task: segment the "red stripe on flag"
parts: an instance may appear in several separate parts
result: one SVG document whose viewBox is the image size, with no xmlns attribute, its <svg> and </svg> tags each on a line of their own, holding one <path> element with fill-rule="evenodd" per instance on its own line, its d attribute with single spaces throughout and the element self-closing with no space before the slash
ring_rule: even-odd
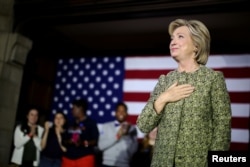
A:
<svg viewBox="0 0 250 167">
<path fill-rule="evenodd" d="M 136 123 L 138 116 L 139 115 L 128 115 L 127 120 L 129 122 L 133 124 L 137 124 Z"/>
<path fill-rule="evenodd" d="M 128 79 L 155 79 L 159 78 L 160 75 L 164 74 L 164 75 L 171 71 L 172 70 L 126 70 L 125 74 L 125 78 Z"/>
<path fill-rule="evenodd" d="M 128 79 L 155 79 L 159 78 L 159 76 L 163 74 L 165 75 L 171 71 L 173 70 L 126 70 L 125 74 L 125 78 Z M 250 68 L 246 67 L 247 68 L 230 68 L 214 69 L 215 71 L 219 71 L 223 72 L 225 78 L 250 78 Z"/>
<path fill-rule="evenodd" d="M 125 92 L 124 95 L 123 100 L 126 101 L 134 101 L 141 102 L 145 102 L 149 99 L 150 95 L 150 93 L 146 93 L 134 92 Z"/>
<path fill-rule="evenodd" d="M 250 103 L 250 92 L 229 92 L 230 97 L 231 101 L 231 103 Z"/>
<path fill-rule="evenodd" d="M 249 123 L 249 118 L 245 118 L 233 117 L 232 119 L 232 123 L 231 124 L 232 128 L 247 129 L 249 129 L 250 121 Z"/>
<path fill-rule="evenodd" d="M 248 67 L 244 67 L 246 68 L 228 68 L 218 69 L 214 69 L 214 70 L 223 72 L 225 78 L 237 78 L 241 79 L 246 78 L 250 78 L 250 68 Z"/>
<path fill-rule="evenodd" d="M 231 142 L 230 146 L 230 150 L 235 151 L 248 151 L 249 149 L 249 143 L 235 143 Z"/>
</svg>

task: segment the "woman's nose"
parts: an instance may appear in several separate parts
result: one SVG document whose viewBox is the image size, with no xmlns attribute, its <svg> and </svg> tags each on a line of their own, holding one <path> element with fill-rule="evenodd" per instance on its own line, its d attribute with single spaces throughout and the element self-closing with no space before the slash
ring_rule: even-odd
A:
<svg viewBox="0 0 250 167">
<path fill-rule="evenodd" d="M 173 38 L 170 43 L 170 46 L 174 46 L 176 43 L 176 42 Z"/>
</svg>

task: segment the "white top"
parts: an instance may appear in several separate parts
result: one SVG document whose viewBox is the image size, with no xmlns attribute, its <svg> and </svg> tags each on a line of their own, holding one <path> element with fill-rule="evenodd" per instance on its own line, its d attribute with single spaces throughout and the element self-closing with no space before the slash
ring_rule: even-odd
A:
<svg viewBox="0 0 250 167">
<path fill-rule="evenodd" d="M 33 164 L 34 166 L 38 166 L 40 157 L 41 145 L 41 140 L 44 129 L 40 126 L 39 125 L 37 126 L 38 130 L 38 135 L 35 137 L 31 138 L 27 135 L 23 135 L 25 134 L 21 131 L 21 125 L 18 125 L 15 130 L 14 135 L 14 148 L 15 146 L 11 160 L 11 162 L 17 164 L 17 165 L 21 165 L 22 164 L 22 160 L 23 156 L 24 146 L 29 140 L 33 140 L 35 145 L 37 149 L 37 151 L 36 155 L 37 159 Z"/>
</svg>

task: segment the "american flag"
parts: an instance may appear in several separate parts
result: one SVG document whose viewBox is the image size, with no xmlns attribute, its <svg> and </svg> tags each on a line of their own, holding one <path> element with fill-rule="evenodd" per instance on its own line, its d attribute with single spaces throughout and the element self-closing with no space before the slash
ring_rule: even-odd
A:
<svg viewBox="0 0 250 167">
<path fill-rule="evenodd" d="M 123 101 L 128 105 L 129 113 L 128 121 L 135 124 L 137 117 L 140 113 L 148 100 L 149 96 L 157 82 L 158 78 L 161 74 L 166 74 L 170 71 L 176 69 L 177 64 L 170 56 L 160 55 L 154 56 L 127 56 L 97 57 L 65 58 L 58 60 L 57 74 L 56 76 L 55 91 L 53 99 L 52 112 L 54 113 L 59 110 L 61 110 L 71 118 L 71 102 L 76 99 L 85 98 L 89 103 L 87 115 L 93 118 L 99 124 L 109 121 L 114 120 L 114 109 L 116 102 Z M 250 102 L 250 54 L 243 54 L 241 55 L 211 55 L 206 66 L 223 72 L 225 77 L 228 90 L 231 98 L 232 116 L 232 129 L 231 150 L 249 150 Z M 143 134 L 138 130 L 139 138 L 143 138 Z"/>
</svg>

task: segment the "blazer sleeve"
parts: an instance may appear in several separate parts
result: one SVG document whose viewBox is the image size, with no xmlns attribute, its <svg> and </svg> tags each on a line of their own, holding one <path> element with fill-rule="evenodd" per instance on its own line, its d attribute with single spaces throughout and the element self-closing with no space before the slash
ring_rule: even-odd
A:
<svg viewBox="0 0 250 167">
<path fill-rule="evenodd" d="M 153 91 L 150 96 L 150 97 L 146 105 L 139 116 L 138 117 L 137 121 L 137 125 L 140 130 L 145 133 L 149 133 L 150 132 L 156 127 L 157 127 L 160 120 L 162 116 L 163 111 L 159 114 L 157 114 L 154 108 L 154 102 L 165 89 L 166 82 L 165 80 L 166 76 L 165 75 L 161 75 Z"/>
<path fill-rule="evenodd" d="M 22 126 L 18 125 L 15 130 L 14 135 L 14 146 L 18 149 L 19 149 L 25 145 L 31 138 L 27 135 L 26 135 L 21 131 L 21 127 Z"/>
<path fill-rule="evenodd" d="M 231 111 L 230 98 L 227 90 L 226 85 L 223 74 L 220 72 L 216 72 L 215 79 L 212 85 L 211 96 L 211 101 L 213 113 L 212 120 L 213 133 L 211 146 L 210 150 L 213 151 L 223 151 L 228 150 L 230 146 L 231 136 Z"/>
<path fill-rule="evenodd" d="M 41 146 L 41 142 L 42 136 L 44 129 L 42 127 L 38 126 L 38 135 L 35 137 L 33 137 L 33 142 L 34 140 L 35 145 L 40 152 L 42 150 Z"/>
</svg>

